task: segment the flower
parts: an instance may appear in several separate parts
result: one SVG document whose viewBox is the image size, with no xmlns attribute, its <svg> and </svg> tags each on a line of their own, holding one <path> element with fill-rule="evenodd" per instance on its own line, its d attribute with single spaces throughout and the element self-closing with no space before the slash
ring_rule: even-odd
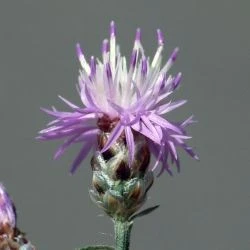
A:
<svg viewBox="0 0 250 250">
<path fill-rule="evenodd" d="M 4 227 L 11 227 L 12 229 L 15 228 L 16 224 L 16 213 L 14 205 L 3 185 L 0 182 L 0 230 L 3 231 L 4 229 Z"/>
<path fill-rule="evenodd" d="M 100 153 L 102 153 L 109 149 L 121 135 L 125 135 L 127 145 L 129 153 L 129 165 L 131 165 L 134 158 L 135 146 L 134 137 L 135 133 L 139 133 L 146 137 L 149 148 L 156 158 L 156 161 L 152 169 L 154 169 L 162 162 L 160 174 L 165 170 L 171 174 L 169 159 L 179 168 L 179 157 L 177 151 L 177 147 L 181 147 L 190 155 L 197 160 L 198 157 L 186 143 L 186 140 L 192 138 L 186 134 L 186 127 L 194 121 L 192 116 L 180 123 L 172 122 L 162 116 L 186 103 L 186 100 L 174 101 L 166 101 L 173 92 L 179 87 L 182 74 L 180 72 L 175 76 L 169 75 L 168 72 L 176 60 L 179 49 L 175 48 L 166 63 L 161 68 L 162 54 L 164 43 L 163 33 L 157 29 L 158 47 L 152 62 L 146 57 L 141 42 L 141 30 L 137 29 L 129 67 L 127 68 L 126 58 L 120 54 L 120 50 L 118 45 L 116 45 L 116 28 L 113 20 L 110 25 L 110 40 L 103 40 L 102 49 L 102 62 L 92 56 L 89 63 L 87 61 L 78 43 L 76 46 L 76 50 L 82 69 L 80 70 L 78 92 L 85 107 L 80 107 L 60 96 L 58 97 L 72 109 L 68 112 L 57 111 L 53 106 L 52 110 L 41 109 L 56 119 L 48 124 L 48 128 L 41 130 L 38 139 L 45 140 L 49 140 L 65 138 L 65 142 L 61 145 L 55 154 L 55 158 L 61 156 L 70 145 L 74 143 L 83 143 L 81 150 L 75 159 L 71 167 L 72 174 L 77 169 L 82 161 L 92 149 L 97 150 L 97 136 L 102 132 L 110 132 L 109 138 Z"/>
<path fill-rule="evenodd" d="M 17 218 L 15 205 L 9 196 L 4 186 L 0 182 L 0 249 L 11 249 L 15 250 L 19 249 L 28 250 L 35 250 L 35 247 L 31 245 L 31 244 L 27 239 L 25 233 L 22 232 L 16 225 Z"/>
</svg>

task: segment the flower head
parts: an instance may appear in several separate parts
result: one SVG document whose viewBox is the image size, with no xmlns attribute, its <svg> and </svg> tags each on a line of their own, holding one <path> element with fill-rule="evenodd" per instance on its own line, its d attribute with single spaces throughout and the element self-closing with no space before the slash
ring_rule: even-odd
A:
<svg viewBox="0 0 250 250">
<path fill-rule="evenodd" d="M 110 133 L 109 137 L 101 152 L 102 153 L 109 149 L 117 140 L 121 136 L 125 136 L 129 154 L 129 165 L 131 166 L 134 158 L 135 148 L 134 136 L 136 132 L 142 134 L 147 140 L 148 145 L 156 158 L 156 162 L 152 169 L 154 169 L 162 162 L 161 172 L 165 170 L 171 173 L 169 163 L 169 159 L 179 167 L 179 159 L 177 151 L 177 147 L 181 147 L 190 155 L 194 158 L 198 159 L 198 157 L 186 143 L 186 140 L 192 137 L 186 135 L 186 127 L 194 121 L 192 116 L 182 122 L 172 122 L 167 119 L 163 118 L 163 115 L 185 104 L 186 100 L 174 101 L 168 100 L 171 94 L 179 87 L 181 78 L 181 72 L 174 76 L 167 74 L 176 59 L 179 49 L 175 48 L 166 63 L 161 67 L 164 40 L 162 32 L 158 29 L 157 31 L 158 47 L 152 62 L 146 57 L 141 42 L 141 30 L 137 29 L 133 48 L 129 65 L 127 65 L 126 58 L 120 54 L 119 46 L 116 43 L 116 28 L 113 20 L 110 25 L 110 40 L 103 40 L 102 49 L 102 61 L 91 56 L 89 64 L 87 61 L 78 43 L 76 46 L 76 50 L 82 69 L 80 70 L 78 91 L 84 106 L 80 107 L 60 96 L 58 97 L 67 104 L 71 109 L 70 113 L 59 111 L 54 108 L 52 110 L 44 109 L 42 110 L 56 118 L 48 124 L 48 128 L 40 131 L 39 139 L 44 140 L 60 139 L 62 138 L 66 139 L 55 154 L 55 158 L 61 156 L 68 147 L 74 143 L 83 143 L 82 148 L 73 163 L 70 172 L 74 172 L 92 148 L 97 149 L 97 136 L 102 132 L 106 132 Z"/>
<path fill-rule="evenodd" d="M 16 224 L 16 213 L 14 205 L 7 192 L 2 184 L 0 182 L 0 231 L 2 231 L 5 226 L 12 228 L 12 229 L 15 228 Z"/>
</svg>

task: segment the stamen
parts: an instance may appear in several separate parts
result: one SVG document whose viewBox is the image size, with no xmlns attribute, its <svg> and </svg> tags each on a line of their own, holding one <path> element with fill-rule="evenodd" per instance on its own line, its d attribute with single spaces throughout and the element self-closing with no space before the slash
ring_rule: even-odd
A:
<svg viewBox="0 0 250 250">
<path fill-rule="evenodd" d="M 105 54 L 109 52 L 109 43 L 108 39 L 104 39 L 102 45 L 102 53 Z"/>
<path fill-rule="evenodd" d="M 110 26 L 110 36 L 116 36 L 116 29 L 115 22 L 113 21 L 111 21 Z"/>
<path fill-rule="evenodd" d="M 116 29 L 114 21 L 113 20 L 110 24 L 110 62 L 111 70 L 113 73 L 114 75 L 116 64 Z"/>
<path fill-rule="evenodd" d="M 130 67 L 133 69 L 134 69 L 136 65 L 137 55 L 137 51 L 135 50 L 133 50 L 131 57 L 130 63 Z"/>
<path fill-rule="evenodd" d="M 106 66 L 106 72 L 108 80 L 111 80 L 112 79 L 112 75 L 111 68 L 109 63 L 107 63 Z"/>
<path fill-rule="evenodd" d="M 78 58 L 83 69 L 86 71 L 87 75 L 91 74 L 90 73 L 90 69 L 89 65 L 86 60 L 82 51 L 79 43 L 77 43 L 76 46 L 76 50 Z"/>
<path fill-rule="evenodd" d="M 136 33 L 135 42 L 139 42 L 140 44 L 141 40 L 141 29 L 139 28 L 137 28 Z"/>
<path fill-rule="evenodd" d="M 159 29 L 157 29 L 158 44 L 159 46 L 163 46 L 164 44 L 164 37 L 162 31 Z"/>
<path fill-rule="evenodd" d="M 175 62 L 176 61 L 179 50 L 178 46 L 177 48 L 175 48 L 170 57 L 170 59 L 173 61 L 171 62 Z"/>
<path fill-rule="evenodd" d="M 180 82 L 182 77 L 182 74 L 183 73 L 179 72 L 173 82 L 173 90 L 175 90 L 178 86 Z"/>
<path fill-rule="evenodd" d="M 147 73 L 147 60 L 148 59 L 144 58 L 142 60 L 142 73 L 145 77 Z"/>
<path fill-rule="evenodd" d="M 96 62 L 94 56 L 91 56 L 90 63 L 91 73 L 91 77 L 94 77 L 96 73 Z"/>
<path fill-rule="evenodd" d="M 163 34 L 159 28 L 157 31 L 158 47 L 158 48 L 151 64 L 151 67 L 154 68 L 161 62 L 161 58 L 162 58 L 161 54 L 163 50 L 164 40 Z"/>
<path fill-rule="evenodd" d="M 135 70 L 137 62 L 137 60 L 139 52 L 141 36 L 141 31 L 139 27 L 136 31 L 135 41 L 134 42 L 134 46 L 132 52 L 130 63 L 129 76 L 128 75 L 129 82 L 131 78 L 134 77 Z"/>
<path fill-rule="evenodd" d="M 103 39 L 102 48 L 103 62 L 105 64 L 107 63 L 109 58 L 108 59 L 109 47 L 109 42 L 106 38 L 104 41 Z"/>
<path fill-rule="evenodd" d="M 179 48 L 178 47 L 174 49 L 169 59 L 163 68 L 162 67 L 161 73 L 164 73 L 168 71 L 176 60 L 177 59 L 177 55 L 179 51 Z"/>
</svg>

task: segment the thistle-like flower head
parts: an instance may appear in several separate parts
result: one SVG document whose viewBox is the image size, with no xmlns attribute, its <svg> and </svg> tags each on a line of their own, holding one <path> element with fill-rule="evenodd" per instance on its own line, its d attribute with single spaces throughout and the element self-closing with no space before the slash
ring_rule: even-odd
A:
<svg viewBox="0 0 250 250">
<path fill-rule="evenodd" d="M 5 191 L 5 187 L 0 183 L 0 229 L 1 231 L 5 229 L 2 228 L 6 226 L 11 228 L 15 228 L 16 224 L 16 213 L 14 205 L 6 190 Z"/>
<path fill-rule="evenodd" d="M 93 57 L 90 58 L 90 62 L 87 61 L 78 43 L 76 46 L 76 50 L 82 69 L 80 70 L 78 91 L 84 106 L 80 107 L 59 96 L 72 110 L 68 112 L 57 111 L 54 107 L 52 110 L 42 109 L 47 113 L 56 119 L 48 124 L 48 128 L 41 131 L 38 138 L 43 140 L 60 139 L 64 137 L 65 141 L 55 154 L 56 159 L 73 143 L 82 143 L 82 148 L 73 163 L 70 172 L 74 172 L 92 148 L 97 149 L 97 136 L 102 132 L 109 132 L 109 137 L 101 152 L 105 152 L 116 142 L 119 137 L 124 136 L 126 140 L 129 154 L 128 159 L 130 167 L 134 159 L 135 149 L 135 144 L 134 137 L 136 133 L 142 134 L 147 140 L 148 145 L 152 153 L 156 156 L 156 161 L 152 169 L 155 169 L 162 162 L 160 174 L 166 169 L 171 175 L 169 159 L 179 167 L 179 159 L 177 151 L 177 147 L 181 147 L 190 155 L 194 158 L 198 159 L 198 157 L 186 143 L 186 140 L 192 137 L 186 135 L 186 127 L 190 124 L 194 122 L 192 116 L 182 122 L 172 122 L 162 116 L 184 104 L 186 100 L 174 101 L 169 100 L 171 94 L 179 87 L 181 78 L 181 73 L 173 76 L 168 73 L 176 59 L 179 49 L 175 48 L 169 58 L 163 66 L 161 66 L 164 43 L 163 33 L 157 29 L 158 47 L 152 61 L 145 55 L 141 42 L 141 30 L 137 29 L 130 62 L 128 65 L 125 57 L 121 55 L 119 47 L 116 43 L 116 28 L 113 20 L 110 25 L 110 40 L 104 39 L 102 46 L 102 61 Z"/>
</svg>

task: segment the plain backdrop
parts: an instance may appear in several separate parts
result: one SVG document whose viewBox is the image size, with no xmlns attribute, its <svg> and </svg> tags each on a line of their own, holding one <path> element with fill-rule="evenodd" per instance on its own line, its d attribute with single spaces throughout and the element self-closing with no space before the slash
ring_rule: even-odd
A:
<svg viewBox="0 0 250 250">
<path fill-rule="evenodd" d="M 161 27 L 166 39 L 165 61 L 175 46 L 180 46 L 180 55 L 171 73 L 182 72 L 184 76 L 182 86 L 175 95 L 175 99 L 188 99 L 188 104 L 169 115 L 169 119 L 181 120 L 193 114 L 199 122 L 190 128 L 189 132 L 194 138 L 189 142 L 198 152 L 201 159 L 198 163 L 181 152 L 182 169 L 180 175 L 174 170 L 174 177 L 165 174 L 155 180 L 155 184 L 150 191 L 147 206 L 161 204 L 160 208 L 152 214 L 136 221 L 132 233 L 131 250 L 167 249 L 172 250 L 248 250 L 250 246 L 250 182 L 249 140 L 250 48 L 250 35 L 249 31 L 250 17 L 250 0 L 192 0 L 116 1 L 112 0 L 58 1 L 34 1 L 30 0 L 18 1 L 9 0 L 0 2 L 0 181 L 4 183 L 14 200 L 18 210 L 18 224 L 36 246 L 38 250 L 68 250 L 85 245 L 102 243 L 113 244 L 113 224 L 90 199 L 88 194 L 91 184 L 90 156 L 84 161 L 81 167 L 73 177 L 68 174 L 69 166 L 81 145 L 75 145 L 60 160 L 54 161 L 52 156 L 60 142 L 39 142 L 34 139 L 38 132 L 50 121 L 49 117 L 40 111 L 40 107 L 49 107 L 53 105 L 61 109 L 67 109 L 56 96 L 59 94 L 80 105 L 80 100 L 75 87 L 80 66 L 75 54 L 75 43 L 80 42 L 88 58 L 92 55 L 100 57 L 100 48 L 102 40 L 108 37 L 109 24 L 112 19 L 117 23 L 118 39 L 123 54 L 129 57 L 136 28 L 141 26 L 143 43 L 147 54 L 152 58 L 157 46 L 156 29 Z"/>
</svg>

